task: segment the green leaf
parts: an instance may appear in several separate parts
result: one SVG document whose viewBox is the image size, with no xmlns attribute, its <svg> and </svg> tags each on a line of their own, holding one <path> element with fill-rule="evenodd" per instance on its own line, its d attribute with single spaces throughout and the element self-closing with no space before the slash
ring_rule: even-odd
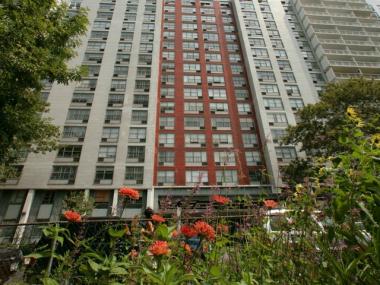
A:
<svg viewBox="0 0 380 285">
<path fill-rule="evenodd" d="M 101 265 L 100 265 L 92 260 L 90 259 L 88 259 L 88 263 L 93 271 L 97 272 L 101 269 Z"/>
<path fill-rule="evenodd" d="M 43 285 L 59 285 L 59 283 L 55 280 L 51 278 L 45 277 L 46 278 L 42 278 L 41 281 Z"/>
<path fill-rule="evenodd" d="M 124 236 L 125 234 L 125 229 L 120 230 L 116 230 L 112 228 L 109 228 L 108 231 L 109 235 L 114 238 L 120 238 Z"/>
</svg>

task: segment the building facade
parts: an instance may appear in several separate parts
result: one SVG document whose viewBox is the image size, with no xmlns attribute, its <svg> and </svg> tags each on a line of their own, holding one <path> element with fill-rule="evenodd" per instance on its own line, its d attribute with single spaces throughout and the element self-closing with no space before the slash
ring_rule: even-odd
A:
<svg viewBox="0 0 380 285">
<path fill-rule="evenodd" d="M 276 195 L 282 185 L 281 176 L 282 167 L 294 158 L 303 156 L 298 146 L 280 146 L 279 141 L 288 125 L 297 124 L 296 111 L 305 105 L 317 102 L 319 93 L 327 82 L 361 75 L 378 80 L 380 59 L 379 51 L 380 31 L 379 19 L 364 0 L 321 0 L 317 3 L 310 0 L 239 0 L 212 1 L 208 0 L 72 0 L 70 4 L 70 13 L 75 13 L 79 7 L 88 7 L 90 24 L 76 58 L 69 64 L 87 66 L 88 73 L 81 82 L 65 86 L 46 82 L 42 95 L 50 105 L 49 117 L 62 129 L 59 150 L 45 154 L 25 154 L 25 160 L 16 165 L 20 175 L 0 183 L 0 223 L 5 224 L 56 221 L 61 217 L 63 200 L 71 191 L 80 191 L 95 200 L 95 207 L 90 215 L 94 218 L 115 217 L 132 217 L 148 206 L 161 211 L 173 208 L 186 196 L 194 196 L 194 207 L 202 209 L 213 193 L 221 193 L 232 197 L 240 195 Z M 0 241 L 23 237 L 30 240 L 39 237 L 39 231 L 10 228 L 0 228 Z M 139 189 L 142 197 L 134 203 L 126 202 L 118 196 L 118 189 L 123 185 Z"/>
</svg>

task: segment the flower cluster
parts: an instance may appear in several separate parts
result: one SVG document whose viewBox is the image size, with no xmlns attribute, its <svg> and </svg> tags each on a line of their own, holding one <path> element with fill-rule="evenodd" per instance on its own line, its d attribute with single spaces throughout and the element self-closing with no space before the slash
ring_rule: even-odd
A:
<svg viewBox="0 0 380 285">
<path fill-rule="evenodd" d="M 191 226 L 189 225 L 183 225 L 181 228 L 181 232 L 185 237 L 190 238 L 196 236 L 197 234 L 196 230 Z"/>
<path fill-rule="evenodd" d="M 167 220 L 166 219 L 159 215 L 155 214 L 153 214 L 151 218 L 152 220 L 153 221 L 159 223 L 163 223 Z"/>
<path fill-rule="evenodd" d="M 265 200 L 264 203 L 265 207 L 267 207 L 269 209 L 276 208 L 278 206 L 278 202 L 277 202 L 273 200 Z"/>
<path fill-rule="evenodd" d="M 138 200 L 140 197 L 139 192 L 136 190 L 131 188 L 125 187 L 123 187 L 119 189 L 119 194 L 122 196 L 127 197 L 133 200 Z"/>
<path fill-rule="evenodd" d="M 215 231 L 212 226 L 211 226 L 207 223 L 203 221 L 197 221 L 193 226 L 198 235 L 205 238 L 209 240 L 214 240 L 215 238 Z"/>
<path fill-rule="evenodd" d="M 359 116 L 355 109 L 351 106 L 349 106 L 346 111 L 346 113 L 351 120 L 356 123 L 357 127 L 359 127 L 359 128 L 364 126 L 364 122 L 363 121 Z"/>
<path fill-rule="evenodd" d="M 211 197 L 212 201 L 213 201 L 219 204 L 224 205 L 229 203 L 232 201 L 227 197 L 219 195 L 214 195 Z"/>
<path fill-rule="evenodd" d="M 162 241 L 158 240 L 159 241 L 155 241 L 148 249 L 153 255 L 158 256 L 162 255 L 166 255 L 170 253 L 170 249 L 168 244 L 166 241 Z"/>
<path fill-rule="evenodd" d="M 74 211 L 68 210 L 64 212 L 64 216 L 68 221 L 73 222 L 79 222 L 81 221 L 81 217 L 80 213 Z"/>
</svg>

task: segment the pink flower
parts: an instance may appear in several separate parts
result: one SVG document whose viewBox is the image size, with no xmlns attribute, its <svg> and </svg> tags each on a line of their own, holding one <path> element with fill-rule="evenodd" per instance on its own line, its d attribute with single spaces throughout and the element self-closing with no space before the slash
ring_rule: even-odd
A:
<svg viewBox="0 0 380 285">
<path fill-rule="evenodd" d="M 162 223 L 166 221 L 166 219 L 159 215 L 155 214 L 153 214 L 151 218 L 152 220 L 153 221 L 158 223 Z"/>
<path fill-rule="evenodd" d="M 268 209 L 275 208 L 278 206 L 278 202 L 277 202 L 273 200 L 265 200 L 264 203 L 265 207 L 270 208 Z"/>
</svg>

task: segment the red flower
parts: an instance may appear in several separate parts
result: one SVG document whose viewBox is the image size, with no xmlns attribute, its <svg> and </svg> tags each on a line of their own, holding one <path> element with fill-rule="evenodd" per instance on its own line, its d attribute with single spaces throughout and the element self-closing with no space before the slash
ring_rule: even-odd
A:
<svg viewBox="0 0 380 285">
<path fill-rule="evenodd" d="M 214 240 L 215 238 L 215 231 L 212 226 L 211 226 L 205 222 L 201 221 L 199 221 L 194 224 L 194 228 L 198 235 L 202 236 L 209 240 Z"/>
<path fill-rule="evenodd" d="M 187 254 L 191 255 L 192 253 L 192 251 L 190 245 L 186 243 L 184 243 L 183 247 L 186 253 Z"/>
<path fill-rule="evenodd" d="M 196 236 L 197 234 L 196 230 L 192 227 L 188 225 L 183 225 L 181 228 L 181 233 L 188 238 L 190 238 Z"/>
<path fill-rule="evenodd" d="M 67 220 L 71 222 L 79 222 L 81 221 L 81 217 L 80 213 L 73 211 L 69 210 L 64 212 L 64 215 Z"/>
<path fill-rule="evenodd" d="M 119 189 L 119 193 L 122 197 L 123 196 L 127 197 L 133 200 L 137 200 L 141 197 L 140 196 L 138 191 L 131 188 L 125 187 L 123 187 Z"/>
<path fill-rule="evenodd" d="M 163 255 L 167 255 L 170 251 L 168 244 L 166 241 L 155 241 L 148 249 L 152 254 L 156 256 Z"/>
<path fill-rule="evenodd" d="M 211 198 L 213 201 L 223 205 L 230 203 L 232 201 L 227 197 L 219 195 L 213 195 Z"/>
<path fill-rule="evenodd" d="M 153 221 L 158 223 L 162 223 L 166 221 L 166 219 L 159 215 L 155 214 L 153 214 L 151 218 L 152 220 Z"/>
<path fill-rule="evenodd" d="M 278 204 L 276 201 L 272 200 L 265 200 L 264 203 L 265 207 L 270 208 L 268 209 L 275 208 L 279 205 Z"/>
<path fill-rule="evenodd" d="M 177 238 L 179 235 L 178 231 L 177 230 L 173 230 L 171 234 L 172 239 L 173 238 Z"/>
</svg>

